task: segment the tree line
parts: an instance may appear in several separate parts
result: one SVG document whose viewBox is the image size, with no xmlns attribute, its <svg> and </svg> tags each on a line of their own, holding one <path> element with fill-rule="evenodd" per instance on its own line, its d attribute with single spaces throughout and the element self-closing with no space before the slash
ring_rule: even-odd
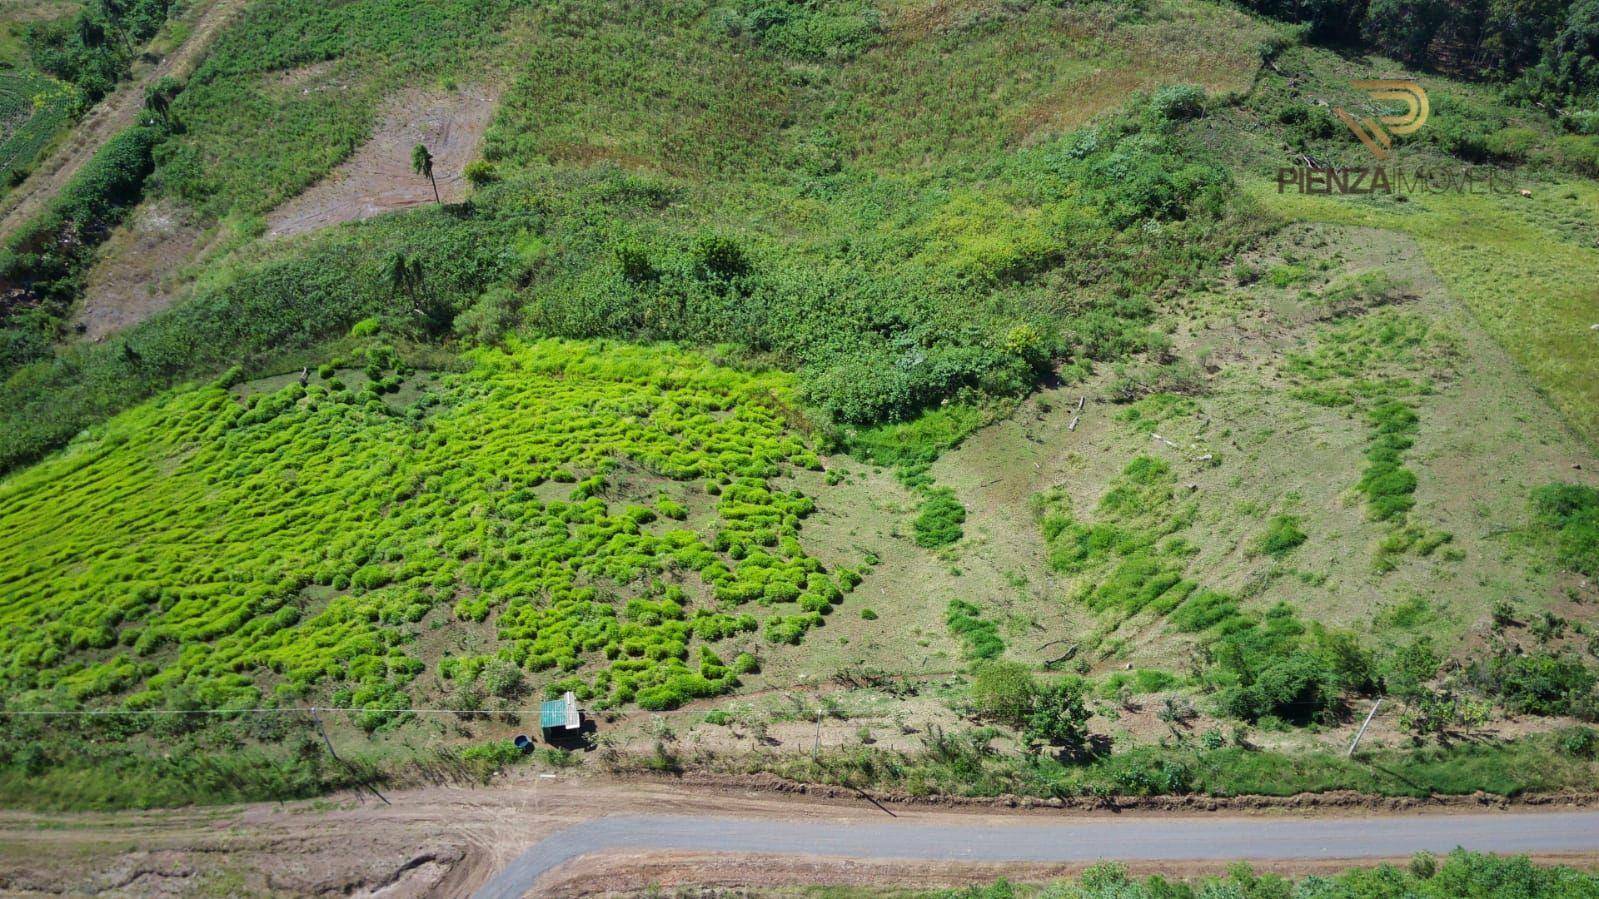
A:
<svg viewBox="0 0 1599 899">
<path fill-rule="evenodd" d="M 1313 40 L 1367 46 L 1412 66 L 1507 84 L 1513 97 L 1563 113 L 1568 127 L 1588 134 L 1599 131 L 1599 0 L 1241 0 L 1241 5 L 1266 15 L 1304 25 Z"/>
</svg>

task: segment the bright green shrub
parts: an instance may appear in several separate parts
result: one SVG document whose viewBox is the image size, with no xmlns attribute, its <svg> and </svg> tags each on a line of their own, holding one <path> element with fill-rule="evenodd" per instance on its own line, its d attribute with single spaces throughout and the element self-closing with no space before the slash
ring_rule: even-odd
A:
<svg viewBox="0 0 1599 899">
<path fill-rule="evenodd" d="M 974 708 L 979 714 L 1015 728 L 1023 727 L 1031 713 L 1039 693 L 1039 686 L 1028 667 L 1017 662 L 991 661 L 979 665 L 975 670 L 969 693 Z"/>
<path fill-rule="evenodd" d="M 927 492 L 914 523 L 915 540 L 918 545 L 929 548 L 938 548 L 957 542 L 963 534 L 962 526 L 966 517 L 966 510 L 950 489 L 938 488 Z"/>
<path fill-rule="evenodd" d="M 994 622 L 983 618 L 980 609 L 971 603 L 959 599 L 950 601 L 946 613 L 946 622 L 950 629 L 963 642 L 965 658 L 975 661 L 995 659 L 1005 650 L 1004 641 L 999 637 L 997 626 Z"/>
<path fill-rule="evenodd" d="M 1573 570 L 1591 577 L 1599 577 L 1599 489 L 1581 485 L 1554 484 L 1535 490 L 1532 499 L 1537 522 L 1556 534 L 1558 557 L 1561 563 Z"/>
<path fill-rule="evenodd" d="M 1299 519 L 1294 516 L 1283 515 L 1274 517 L 1268 525 L 1267 530 L 1260 538 L 1258 548 L 1260 552 L 1280 558 L 1305 542 L 1309 538 L 1299 527 Z"/>
</svg>

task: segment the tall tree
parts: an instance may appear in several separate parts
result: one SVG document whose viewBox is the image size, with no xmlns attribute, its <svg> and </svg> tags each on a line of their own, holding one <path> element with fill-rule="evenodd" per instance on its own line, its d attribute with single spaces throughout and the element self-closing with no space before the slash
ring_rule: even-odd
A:
<svg viewBox="0 0 1599 899">
<path fill-rule="evenodd" d="M 125 51 L 131 56 L 133 52 L 133 46 L 124 23 L 126 8 L 123 0 L 98 0 L 96 5 L 101 15 L 114 33 L 119 37 Z"/>
<path fill-rule="evenodd" d="M 425 145 L 419 143 L 413 149 L 411 158 L 413 171 L 427 178 L 432 186 L 435 197 L 436 203 L 442 203 L 434 176 L 433 157 Z"/>
</svg>

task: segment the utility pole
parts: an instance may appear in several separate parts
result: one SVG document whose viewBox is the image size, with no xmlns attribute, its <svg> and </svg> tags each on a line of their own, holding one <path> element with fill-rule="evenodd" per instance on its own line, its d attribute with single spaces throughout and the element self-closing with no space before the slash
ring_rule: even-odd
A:
<svg viewBox="0 0 1599 899">
<path fill-rule="evenodd" d="M 1383 700 L 1379 698 L 1375 702 L 1359 730 L 1355 736 L 1350 746 L 1346 758 L 1352 758 L 1357 746 L 1370 724 L 1378 710 Z"/>
<path fill-rule="evenodd" d="M 348 770 L 360 785 L 364 786 L 387 805 L 391 805 L 389 800 L 348 762 L 338 756 L 318 714 L 318 707 L 312 706 L 309 710 L 310 716 L 325 743 L 330 755 Z"/>
</svg>

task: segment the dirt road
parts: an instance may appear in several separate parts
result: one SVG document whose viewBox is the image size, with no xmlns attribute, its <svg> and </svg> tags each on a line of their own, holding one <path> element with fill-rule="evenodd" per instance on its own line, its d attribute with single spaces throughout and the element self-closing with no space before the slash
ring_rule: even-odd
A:
<svg viewBox="0 0 1599 899">
<path fill-rule="evenodd" d="M 1188 817 L 1050 822 L 889 823 L 797 822 L 714 817 L 651 816 L 605 818 L 556 833 L 525 852 L 474 894 L 480 899 L 502 899 L 530 894 L 543 875 L 576 857 L 612 851 L 681 850 L 759 854 L 785 853 L 853 859 L 895 859 L 979 862 L 1090 862 L 1102 859 L 1154 861 L 1390 858 L 1425 851 L 1443 853 L 1458 847 L 1482 851 L 1525 854 L 1599 852 L 1599 812 L 1543 814 L 1490 814 L 1302 819 Z"/>
<path fill-rule="evenodd" d="M 27 179 L 0 202 L 0 241 L 4 240 L 41 211 L 107 140 L 134 123 L 143 106 L 146 88 L 160 78 L 167 76 L 183 78 L 192 73 L 221 29 L 247 5 L 248 0 L 213 0 L 201 12 L 183 43 L 154 66 L 138 72 L 95 106 L 74 129 L 68 140 L 37 166 Z"/>
<path fill-rule="evenodd" d="M 529 774 L 490 789 L 439 787 L 387 793 L 392 805 L 346 795 L 323 801 L 109 814 L 37 814 L 0 811 L 0 891 L 8 895 L 112 892 L 143 895 L 280 893 L 409 896 L 437 895 L 562 896 L 663 885 L 884 884 L 937 887 L 1008 877 L 1033 881 L 1063 876 L 1103 857 L 1125 860 L 1134 870 L 1219 873 L 1224 859 L 1247 858 L 1263 868 L 1293 872 L 1336 870 L 1358 860 L 1402 859 L 1421 849 L 1444 851 L 1457 847 L 1589 860 L 1599 854 L 1599 810 L 1324 815 L 1320 816 L 966 810 L 897 804 L 886 811 L 858 800 L 828 801 L 761 790 Z"/>
</svg>

